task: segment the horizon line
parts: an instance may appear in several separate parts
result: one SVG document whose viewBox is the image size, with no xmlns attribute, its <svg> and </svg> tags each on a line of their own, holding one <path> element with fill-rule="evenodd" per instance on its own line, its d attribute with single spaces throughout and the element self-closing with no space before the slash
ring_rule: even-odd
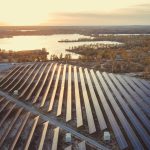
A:
<svg viewBox="0 0 150 150">
<path fill-rule="evenodd" d="M 37 26 L 41 27 L 39 26 L 44 27 L 92 27 L 93 26 L 93 27 L 108 26 L 150 26 L 150 24 L 148 25 L 135 24 L 135 25 L 0 25 L 0 27 L 32 27 L 34 26 L 37 27 L 35 26 L 39 27 Z"/>
</svg>

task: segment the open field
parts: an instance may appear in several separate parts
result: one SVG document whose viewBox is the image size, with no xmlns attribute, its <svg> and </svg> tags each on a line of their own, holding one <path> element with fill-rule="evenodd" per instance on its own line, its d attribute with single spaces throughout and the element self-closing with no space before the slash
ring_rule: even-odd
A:
<svg viewBox="0 0 150 150">
<path fill-rule="evenodd" d="M 100 149 L 108 148 L 113 149 L 145 149 L 149 148 L 150 144 L 150 83 L 145 80 L 116 74 L 101 72 L 90 69 L 64 64 L 50 63 L 35 63 L 17 66 L 10 71 L 0 82 L 0 89 L 16 99 L 16 103 L 14 107 L 16 107 L 17 103 L 21 102 L 23 109 L 19 108 L 16 114 L 17 118 L 19 112 L 22 113 L 24 106 L 23 104 L 28 105 L 31 111 L 27 110 L 32 114 L 32 107 L 36 109 L 36 111 L 39 115 L 39 119 L 35 119 L 36 117 L 32 117 L 31 122 L 34 122 L 33 125 L 39 134 L 37 135 L 40 142 L 41 136 L 45 135 L 45 130 L 52 131 L 58 126 L 65 132 L 69 130 L 74 136 L 74 132 L 80 134 L 76 140 L 80 142 L 85 141 L 86 137 L 97 142 L 92 144 L 90 142 L 90 148 L 88 142 L 86 142 L 88 148 L 91 149 L 99 143 L 103 148 Z M 57 120 L 52 126 L 53 128 L 47 126 L 47 123 L 42 122 L 36 127 L 37 122 L 40 118 L 41 112 L 48 117 Z M 8 107 L 11 103 L 5 99 L 1 98 L 1 111 L 0 115 L 4 114 L 3 110 L 10 111 L 12 107 Z M 106 143 L 103 139 L 103 131 L 109 131 L 111 135 L 111 141 Z M 8 136 L 3 133 L 1 139 L 5 137 L 2 143 L 12 135 L 16 138 L 16 135 L 8 131 Z M 33 139 L 31 136 L 31 142 L 35 143 L 36 132 L 33 132 Z M 54 136 L 50 137 L 46 136 L 44 145 L 47 145 L 47 140 L 50 139 L 52 140 Z M 64 148 L 67 146 L 63 140 L 60 142 Z M 2 121 L 0 129 L 3 131 L 4 126 Z M 13 94 L 16 89 L 19 93 L 16 96 Z M 24 137 L 24 129 L 19 135 Z M 26 136 L 25 141 L 30 139 Z M 6 120 L 8 119 L 7 112 L 6 114 Z M 10 126 L 9 130 L 14 129 Z M 23 113 L 26 117 L 29 115 Z M 5 144 L 1 144 L 2 146 L 6 146 Z M 38 143 L 37 147 L 34 149 L 38 149 Z M 84 137 L 80 138 L 83 134 Z M 20 141 L 16 141 L 17 144 Z M 73 146 L 75 144 L 69 144 Z"/>
</svg>

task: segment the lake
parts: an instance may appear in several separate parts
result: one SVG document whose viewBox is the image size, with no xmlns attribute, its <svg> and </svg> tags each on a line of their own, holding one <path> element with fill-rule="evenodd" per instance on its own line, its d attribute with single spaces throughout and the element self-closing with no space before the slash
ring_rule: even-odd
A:
<svg viewBox="0 0 150 150">
<path fill-rule="evenodd" d="M 76 40 L 79 38 L 89 38 L 89 36 L 87 36 L 76 34 L 55 34 L 57 35 L 39 36 L 15 36 L 12 38 L 1 38 L 0 41 L 0 47 L 1 49 L 18 51 L 21 50 L 30 50 L 46 48 L 49 53 L 49 58 L 50 56 L 50 55 L 55 54 L 58 56 L 62 53 L 64 57 L 64 55 L 69 53 L 69 52 L 64 51 L 70 47 L 74 46 L 78 46 L 86 44 L 94 44 L 98 43 L 109 44 L 118 44 L 118 42 L 105 41 L 91 42 L 65 42 L 58 42 L 58 41 L 66 39 L 72 40 Z M 72 58 L 78 58 L 79 55 L 72 53 L 71 54 Z"/>
</svg>

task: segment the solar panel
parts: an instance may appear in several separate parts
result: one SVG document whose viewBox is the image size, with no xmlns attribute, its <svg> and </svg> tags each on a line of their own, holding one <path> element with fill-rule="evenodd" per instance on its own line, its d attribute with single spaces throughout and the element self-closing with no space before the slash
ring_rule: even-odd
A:
<svg viewBox="0 0 150 150">
<path fill-rule="evenodd" d="M 142 109 L 149 117 L 150 115 L 150 108 L 136 92 L 126 83 L 128 82 L 124 82 L 126 81 L 119 75 L 116 75 L 116 77 L 123 86 L 125 87 L 126 91 L 128 91 L 128 93 L 133 97 L 132 101 L 133 99 Z M 114 76 L 112 73 L 111 76 Z"/>
<path fill-rule="evenodd" d="M 84 78 L 81 66 L 79 69 L 81 84 L 82 89 L 84 104 L 85 104 L 85 108 L 87 119 L 89 129 L 89 133 L 91 134 L 97 131 L 96 130 L 96 129 L 94 121 L 92 112 L 88 96 L 87 91 L 85 84 Z"/>
<path fill-rule="evenodd" d="M 79 147 L 78 150 L 86 150 L 86 146 L 85 141 L 83 141 L 79 143 L 78 146 Z"/>
<path fill-rule="evenodd" d="M 128 147 L 128 145 L 122 132 L 121 131 L 119 126 L 114 116 L 112 111 L 111 110 L 109 105 L 108 104 L 103 92 L 102 91 L 101 87 L 98 84 L 98 80 L 95 78 L 94 82 L 96 87 L 102 103 L 108 118 L 114 133 L 118 144 L 119 144 L 120 149 L 124 149 Z M 112 97 L 112 95 L 110 95 L 110 91 L 108 90 L 107 86 L 100 73 L 97 71 L 96 73 L 100 82 L 102 85 L 104 89 L 106 94 L 107 94 L 107 97 L 109 94 L 109 97 Z"/>
<path fill-rule="evenodd" d="M 142 83 L 135 78 L 131 78 L 138 86 L 143 92 L 146 92 L 144 93 L 148 96 L 150 96 L 150 90 L 145 87 Z"/>
<path fill-rule="evenodd" d="M 146 115 L 145 115 L 139 106 L 135 103 L 131 97 L 125 90 L 118 81 L 114 78 L 113 79 L 113 75 L 112 77 L 111 75 L 112 79 L 120 91 L 123 96 L 124 96 L 126 100 L 137 115 L 141 121 L 142 123 L 143 121 L 143 123 L 148 130 L 150 131 L 150 122 Z M 107 79 L 109 80 L 108 77 Z M 124 104 L 125 106 L 125 103 Z"/>
<path fill-rule="evenodd" d="M 115 99 L 114 99 L 112 94 L 110 94 L 111 97 L 108 96 L 110 100 L 110 102 L 112 105 L 123 127 L 127 134 L 127 135 L 129 138 L 135 150 L 136 149 L 143 149 L 142 145 L 141 144 L 131 127 L 124 115 L 120 108 Z M 121 105 L 124 111 L 128 114 L 130 111 L 130 110 L 124 101 L 124 100 L 116 88 L 113 84 L 112 82 L 106 73 L 103 73 L 103 75 L 112 91 L 115 96 L 116 97 L 118 101 Z M 118 86 L 118 84 L 115 85 Z M 120 87 L 119 88 L 120 90 Z"/>
<path fill-rule="evenodd" d="M 6 130 L 5 131 L 1 138 L 0 139 L 0 147 L 1 147 L 5 139 L 11 130 L 14 124 L 18 118 L 23 109 L 24 108 L 19 108 L 19 109 L 15 115 L 13 119 Z"/>
<path fill-rule="evenodd" d="M 3 98 L 0 98 L 0 102 L 1 102 L 6 98 L 1 97 Z"/>
<path fill-rule="evenodd" d="M 39 119 L 39 116 L 37 116 L 36 118 L 35 116 L 34 122 L 31 129 L 30 133 L 27 139 L 27 142 L 26 142 L 24 150 L 28 150 L 30 145 L 31 141 L 32 138 L 36 127 Z"/>
<path fill-rule="evenodd" d="M 81 108 L 81 101 L 79 91 L 78 79 L 77 70 L 76 66 L 74 66 L 74 77 L 75 91 L 75 95 L 76 109 L 76 113 L 77 123 L 77 127 L 79 127 L 83 125 L 82 111 Z"/>
<path fill-rule="evenodd" d="M 17 132 L 18 133 L 14 136 L 15 138 L 13 142 L 10 147 L 10 150 L 14 150 L 18 140 L 24 128 L 31 113 L 29 111 L 25 116 L 23 121 Z"/>
<path fill-rule="evenodd" d="M 29 68 L 25 70 L 22 76 L 18 79 L 17 78 L 17 82 L 16 80 L 15 83 L 11 88 L 10 90 L 9 88 L 9 92 L 13 91 L 20 83 L 24 78 L 25 76 L 26 78 L 26 75 L 30 72 L 31 68 L 35 65 L 30 65 L 30 67 L 27 67 Z"/>
<path fill-rule="evenodd" d="M 0 114 L 2 112 L 9 103 L 9 101 L 6 101 L 5 103 L 0 110 Z"/>
<path fill-rule="evenodd" d="M 57 116 L 61 115 L 62 110 L 62 106 L 64 93 L 65 85 L 66 71 L 66 65 L 64 65 L 63 72 L 62 80 L 60 93 L 59 96 L 58 105 L 57 112 Z"/>
<path fill-rule="evenodd" d="M 30 86 L 31 87 L 32 84 L 38 75 L 39 72 L 42 68 L 44 64 L 42 64 L 36 71 L 30 79 L 30 82 L 28 84 L 19 96 L 19 98 L 23 97 L 28 90 Z"/>
<path fill-rule="evenodd" d="M 46 92 L 45 90 L 44 94 L 42 98 L 42 101 L 40 107 L 43 107 L 47 98 L 48 94 L 49 91 L 53 80 L 54 76 L 57 66 L 57 64 L 54 65 L 56 66 L 54 66 L 52 74 L 49 82 L 46 88 Z"/>
<path fill-rule="evenodd" d="M 8 110 L 7 112 L 0 121 L 0 128 L 2 126 L 4 122 L 10 114 L 16 105 L 17 104 L 13 104 L 13 106 L 11 106 L 10 110 L 9 108 L 9 112 Z"/>
<path fill-rule="evenodd" d="M 140 82 L 142 82 L 142 84 L 148 88 L 150 91 L 150 82 L 146 81 L 147 80 L 140 79 Z"/>
<path fill-rule="evenodd" d="M 11 79 L 15 77 L 17 73 L 22 67 L 23 66 L 18 66 L 20 67 L 16 68 L 14 72 L 1 84 L 0 87 L 5 87 L 3 86 L 7 85 L 8 81 L 9 83 Z"/>
<path fill-rule="evenodd" d="M 8 79 L 11 75 L 12 73 L 13 75 L 14 71 L 19 67 L 17 66 L 15 67 L 11 70 L 10 71 L 7 75 L 3 77 L 0 81 L 1 85 L 6 79 L 7 81 L 7 77 Z M 0 87 L 1 87 L 1 86 L 0 85 Z"/>
<path fill-rule="evenodd" d="M 125 76 L 123 76 L 123 77 L 130 86 L 134 89 L 135 89 L 135 90 L 140 97 L 143 98 L 143 99 L 146 103 L 150 105 L 150 99 L 141 89 L 137 87 L 133 81 L 129 78 Z"/>
<path fill-rule="evenodd" d="M 44 86 L 46 83 L 48 76 L 49 73 L 51 69 L 53 64 L 51 64 L 48 68 L 48 69 L 45 76 L 43 81 L 42 82 L 42 83 L 39 88 L 38 90 L 37 88 L 37 91 L 35 95 L 32 103 L 35 103 L 39 97 L 41 92 L 44 87 Z"/>
<path fill-rule="evenodd" d="M 54 135 L 53 139 L 52 148 L 50 149 L 54 150 L 57 150 L 58 143 L 59 131 L 60 130 L 58 126 L 57 128 L 54 129 Z"/>
<path fill-rule="evenodd" d="M 51 111 L 53 107 L 54 102 L 56 94 L 56 93 L 58 86 L 59 79 L 61 70 L 61 65 L 60 65 L 58 70 L 56 80 L 54 86 L 53 92 L 51 98 L 50 97 L 50 102 L 49 106 L 48 111 Z"/>
<path fill-rule="evenodd" d="M 89 86 L 89 90 L 91 95 L 92 100 L 95 110 L 97 117 L 100 127 L 101 130 L 103 130 L 107 128 L 107 126 L 102 112 L 100 106 L 98 102 L 98 100 L 95 93 L 92 83 L 92 81 L 91 80 L 87 69 L 84 69 L 87 80 L 88 86 Z"/>
<path fill-rule="evenodd" d="M 12 82 L 9 82 L 5 88 L 4 89 L 4 90 L 8 90 L 10 87 L 17 79 L 25 70 L 28 66 L 27 64 L 24 68 L 24 66 L 20 69 L 23 69 L 10 81 Z"/>
<path fill-rule="evenodd" d="M 24 81 L 23 82 L 19 87 L 17 90 L 20 91 L 26 84 L 30 79 L 32 76 L 34 72 L 35 70 L 36 72 L 37 67 L 38 69 L 40 65 L 36 64 L 38 65 L 35 65 L 33 69 L 32 68 L 31 72 L 28 72 L 30 73 L 26 76 L 25 77 Z"/>
<path fill-rule="evenodd" d="M 31 97 L 36 88 L 41 80 L 42 77 L 46 69 L 47 69 L 48 63 L 42 68 L 42 70 L 37 80 L 36 79 L 36 83 L 35 83 L 30 91 L 29 93 L 28 91 L 28 94 L 25 99 L 25 100 L 29 100 Z"/>
<path fill-rule="evenodd" d="M 71 67 L 72 69 L 71 65 L 69 65 L 68 70 L 68 86 L 67 95 L 67 99 L 66 114 L 66 122 L 71 120 L 72 116 L 72 86 L 71 81 L 72 77 L 71 79 L 72 75 Z"/>
<path fill-rule="evenodd" d="M 128 107 L 127 103 L 125 103 L 124 99 L 122 97 L 111 81 L 106 73 L 103 73 L 104 76 L 107 81 L 107 82 L 109 85 L 109 86 L 113 92 L 113 93 L 116 97 L 122 108 L 125 112 L 128 117 L 132 123 L 133 125 L 137 130 L 143 139 L 144 134 L 146 136 L 147 136 L 146 138 L 150 137 L 148 135 L 136 117 L 132 112 L 130 108 Z M 141 145 L 133 131 L 128 122 L 123 114 L 121 110 L 117 104 L 117 102 L 113 101 L 114 103 L 113 105 L 112 102 L 113 98 L 111 98 L 110 101 L 114 108 L 114 109 L 116 112 L 119 119 L 122 123 L 122 125 L 124 128 L 133 145 L 134 148 L 137 149 L 139 148 L 142 149 L 142 145 Z M 116 84 L 118 88 L 123 94 L 127 99 L 126 94 L 127 93 L 123 93 L 123 89 L 122 88 L 119 84 L 119 83 L 116 82 L 115 84 Z M 140 128 L 140 132 L 139 130 Z"/>
<path fill-rule="evenodd" d="M 45 122 L 44 124 L 43 122 L 43 129 L 40 141 L 39 145 L 38 150 L 42 150 L 43 148 L 44 143 L 47 131 L 49 122 Z"/>
</svg>

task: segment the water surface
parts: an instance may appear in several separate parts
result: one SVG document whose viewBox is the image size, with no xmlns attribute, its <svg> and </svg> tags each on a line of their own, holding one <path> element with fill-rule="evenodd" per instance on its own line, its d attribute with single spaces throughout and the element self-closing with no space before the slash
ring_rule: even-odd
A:
<svg viewBox="0 0 150 150">
<path fill-rule="evenodd" d="M 58 41 L 66 39 L 72 40 L 76 40 L 79 38 L 90 38 L 87 36 L 85 36 L 77 34 L 55 34 L 57 35 L 39 36 L 15 36 L 12 38 L 1 38 L 0 41 L 0 47 L 1 49 L 18 51 L 23 50 L 30 50 L 46 48 L 49 53 L 49 58 L 50 56 L 50 55 L 55 54 L 58 56 L 62 53 L 64 57 L 64 55 L 70 53 L 65 51 L 67 49 L 74 46 L 78 46 L 86 44 L 94 44 L 98 43 L 111 44 L 117 44 L 118 42 L 105 41 L 91 42 L 58 42 Z M 72 53 L 71 54 L 72 58 L 78 58 L 79 55 Z"/>
</svg>

